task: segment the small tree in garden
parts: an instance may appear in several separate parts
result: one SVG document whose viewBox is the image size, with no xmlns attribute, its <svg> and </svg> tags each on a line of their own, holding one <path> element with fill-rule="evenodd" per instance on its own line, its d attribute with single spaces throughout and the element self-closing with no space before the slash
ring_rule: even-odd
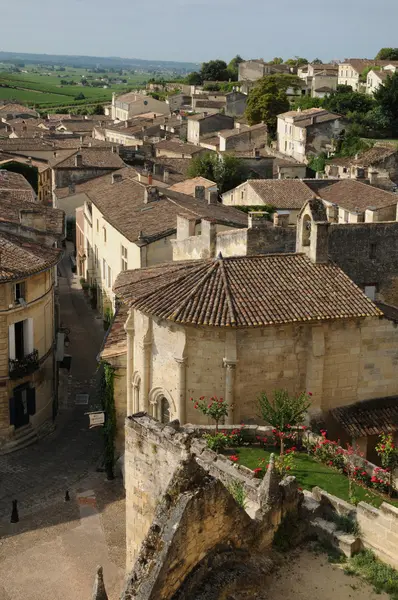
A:
<svg viewBox="0 0 398 600">
<path fill-rule="evenodd" d="M 191 399 L 194 403 L 194 408 L 199 410 L 203 414 L 209 417 L 215 421 L 215 431 L 217 435 L 219 431 L 219 422 L 224 418 L 228 416 L 228 411 L 230 407 L 223 398 L 219 398 L 215 396 L 211 397 L 210 400 L 206 401 L 204 395 L 196 402 L 192 397 Z"/>
<path fill-rule="evenodd" d="M 353 488 L 353 484 L 355 477 L 356 470 L 355 457 L 359 457 L 364 458 L 364 453 L 360 450 L 358 445 L 353 445 L 347 444 L 347 448 L 344 452 L 344 467 L 348 478 L 349 488 L 349 499 L 352 504 L 357 504 L 358 501 L 354 494 Z"/>
<path fill-rule="evenodd" d="M 398 447 L 394 443 L 392 434 L 381 434 L 379 438 L 379 442 L 376 446 L 376 451 L 381 461 L 382 465 L 389 473 L 389 495 L 391 496 L 393 487 L 392 483 L 393 473 L 394 469 L 398 468 Z"/>
<path fill-rule="evenodd" d="M 288 431 L 293 427 L 302 424 L 304 420 L 305 414 L 311 404 L 309 397 L 310 393 L 303 392 L 296 396 L 290 396 L 286 390 L 275 390 L 273 394 L 273 399 L 271 399 L 264 393 L 260 396 L 259 401 L 261 416 L 265 422 L 271 425 L 279 432 L 280 446 L 280 454 L 283 455 L 284 451 L 284 433 Z"/>
</svg>

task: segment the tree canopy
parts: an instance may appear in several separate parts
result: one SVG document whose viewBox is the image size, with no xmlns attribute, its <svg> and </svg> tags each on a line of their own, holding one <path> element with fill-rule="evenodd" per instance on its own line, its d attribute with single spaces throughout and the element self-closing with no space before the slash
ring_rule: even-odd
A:
<svg viewBox="0 0 398 600">
<path fill-rule="evenodd" d="M 317 58 L 316 58 L 310 63 L 313 64 L 323 64 L 323 61 L 321 59 Z"/>
<path fill-rule="evenodd" d="M 241 183 L 246 179 L 242 161 L 233 155 L 224 154 L 221 158 L 215 153 L 210 152 L 202 154 L 193 158 L 189 167 L 188 172 L 188 177 L 203 177 L 216 182 L 220 193 L 223 193 L 232 189 Z"/>
<path fill-rule="evenodd" d="M 374 108 L 375 102 L 373 98 L 369 95 L 358 92 L 345 92 L 337 91 L 332 93 L 323 100 L 323 107 L 329 111 L 344 115 L 357 112 L 360 113 L 365 113 L 373 108 Z"/>
<path fill-rule="evenodd" d="M 227 70 L 228 70 L 229 76 L 232 80 L 233 81 L 238 81 L 239 68 L 239 64 L 243 62 L 244 62 L 244 60 L 240 55 L 236 55 L 230 62 L 228 65 Z"/>
<path fill-rule="evenodd" d="M 251 126 L 252 125 L 262 122 L 266 123 L 270 137 L 274 137 L 276 133 L 277 123 L 277 115 L 289 110 L 290 106 L 289 100 L 286 93 L 288 88 L 293 87 L 299 87 L 300 83 L 299 79 L 295 76 L 284 74 L 276 74 L 267 76 L 259 80 L 254 88 L 250 91 L 247 103 L 246 116 Z"/>
<path fill-rule="evenodd" d="M 300 67 L 308 64 L 309 61 L 305 58 L 304 58 L 296 56 L 293 58 L 291 58 L 285 61 L 286 63 L 287 64 L 293 66 Z"/>
<path fill-rule="evenodd" d="M 201 85 L 203 82 L 201 74 L 198 72 L 193 72 L 188 74 L 185 80 L 188 85 Z"/>
<path fill-rule="evenodd" d="M 374 98 L 380 109 L 382 115 L 388 120 L 390 129 L 393 136 L 398 135 L 398 112 L 397 108 L 398 106 L 398 71 L 386 79 L 386 81 L 374 92 Z"/>
<path fill-rule="evenodd" d="M 228 68 L 226 62 L 218 59 L 216 60 L 212 60 L 208 62 L 203 62 L 200 73 L 203 81 L 228 81 L 229 75 Z"/>
<path fill-rule="evenodd" d="M 398 61 L 398 48 L 389 48 L 385 47 L 387 48 L 381 48 L 375 58 L 377 60 L 389 60 Z"/>
</svg>

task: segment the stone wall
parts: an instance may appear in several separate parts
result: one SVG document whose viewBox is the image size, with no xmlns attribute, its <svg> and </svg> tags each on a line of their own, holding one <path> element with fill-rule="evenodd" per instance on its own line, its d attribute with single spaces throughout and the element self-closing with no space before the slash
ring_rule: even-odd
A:
<svg viewBox="0 0 398 600">
<path fill-rule="evenodd" d="M 125 464 L 127 569 L 129 573 L 123 600 L 140 600 L 171 599 L 188 578 L 207 558 L 223 556 L 227 548 L 229 553 L 240 552 L 240 562 L 244 563 L 256 553 L 259 566 L 265 549 L 269 547 L 284 515 L 298 512 L 302 497 L 292 476 L 280 482 L 276 475 L 272 457 L 266 476 L 261 482 L 253 478 L 253 473 L 243 467 L 235 467 L 231 462 L 209 450 L 197 431 L 192 427 L 181 428 L 177 422 L 164 426 L 140 412 L 126 420 L 126 443 Z M 227 487 L 234 480 L 243 485 L 252 504 L 254 519 L 235 502 Z M 179 596 L 185 599 L 196 597 L 192 592 Z M 204 578 L 210 573 L 205 569 Z"/>
</svg>

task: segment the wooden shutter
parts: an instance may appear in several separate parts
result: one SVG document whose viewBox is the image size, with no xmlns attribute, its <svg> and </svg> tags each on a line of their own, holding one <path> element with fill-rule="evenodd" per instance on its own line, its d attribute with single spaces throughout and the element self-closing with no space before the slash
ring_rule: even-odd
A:
<svg viewBox="0 0 398 600">
<path fill-rule="evenodd" d="M 28 414 L 30 415 L 34 415 L 36 411 L 36 392 L 35 388 L 28 388 L 27 391 L 27 406 Z"/>
</svg>

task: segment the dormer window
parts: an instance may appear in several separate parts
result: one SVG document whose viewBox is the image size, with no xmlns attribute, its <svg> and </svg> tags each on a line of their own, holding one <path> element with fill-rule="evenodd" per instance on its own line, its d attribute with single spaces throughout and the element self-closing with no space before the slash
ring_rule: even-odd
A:
<svg viewBox="0 0 398 600">
<path fill-rule="evenodd" d="M 13 284 L 15 285 L 14 286 L 14 303 L 17 304 L 23 304 L 26 300 L 26 286 L 24 281 Z"/>
</svg>

